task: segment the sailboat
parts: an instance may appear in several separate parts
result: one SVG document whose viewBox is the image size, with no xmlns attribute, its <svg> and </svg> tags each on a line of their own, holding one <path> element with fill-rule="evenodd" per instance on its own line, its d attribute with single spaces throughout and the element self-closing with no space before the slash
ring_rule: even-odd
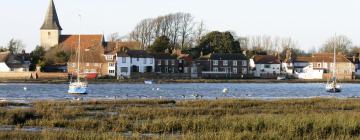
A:
<svg viewBox="0 0 360 140">
<path fill-rule="evenodd" d="M 87 89 L 88 83 L 84 81 L 81 81 L 80 76 L 80 58 L 81 52 L 80 54 L 81 50 L 80 52 L 81 44 L 81 36 L 79 33 L 78 49 L 77 62 L 77 66 L 76 73 L 77 77 L 76 81 L 73 82 L 72 79 L 70 82 L 68 92 L 70 94 L 87 94 Z"/>
<path fill-rule="evenodd" d="M 328 81 L 326 85 L 326 91 L 329 92 L 335 93 L 340 92 L 341 92 L 341 88 L 340 84 L 337 83 L 336 72 L 336 49 L 334 45 L 333 64 L 334 64 L 332 68 L 332 76 Z"/>
</svg>

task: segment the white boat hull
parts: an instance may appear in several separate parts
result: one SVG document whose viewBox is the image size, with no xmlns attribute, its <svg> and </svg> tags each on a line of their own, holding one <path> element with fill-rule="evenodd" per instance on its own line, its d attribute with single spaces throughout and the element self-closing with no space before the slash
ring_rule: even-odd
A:
<svg viewBox="0 0 360 140">
<path fill-rule="evenodd" d="M 75 83 L 70 83 L 68 91 L 69 94 L 87 94 L 87 83 L 81 82 L 73 82 Z"/>
<path fill-rule="evenodd" d="M 326 85 L 326 91 L 329 92 L 335 93 L 340 92 L 341 92 L 341 86 L 340 85 L 336 85 L 334 86 L 330 84 Z"/>
</svg>

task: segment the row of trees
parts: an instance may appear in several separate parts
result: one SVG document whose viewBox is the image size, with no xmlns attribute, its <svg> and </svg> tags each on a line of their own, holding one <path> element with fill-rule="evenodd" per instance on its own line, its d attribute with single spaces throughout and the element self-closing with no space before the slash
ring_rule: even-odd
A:
<svg viewBox="0 0 360 140">
<path fill-rule="evenodd" d="M 197 41 L 198 43 L 200 39 L 204 34 L 206 30 L 203 22 L 196 22 L 191 14 L 187 13 L 176 13 L 174 14 L 170 14 L 163 16 L 161 16 L 154 18 L 145 19 L 140 22 L 129 35 L 129 39 L 132 40 L 141 42 L 141 47 L 146 50 L 156 39 L 162 36 L 166 36 L 169 40 L 171 48 L 190 48 L 194 46 Z"/>
</svg>

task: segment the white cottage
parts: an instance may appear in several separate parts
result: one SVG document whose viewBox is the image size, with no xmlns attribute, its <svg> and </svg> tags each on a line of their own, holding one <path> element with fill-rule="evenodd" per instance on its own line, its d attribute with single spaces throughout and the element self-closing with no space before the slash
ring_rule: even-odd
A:
<svg viewBox="0 0 360 140">
<path fill-rule="evenodd" d="M 155 68 L 155 62 L 154 57 L 147 53 L 147 52 L 140 50 L 128 50 L 130 51 L 123 52 L 119 52 L 117 55 L 117 60 L 116 58 L 117 64 L 117 77 L 123 77 L 130 78 L 132 73 L 150 73 L 154 72 Z"/>
<path fill-rule="evenodd" d="M 16 55 L 9 52 L 0 52 L 0 72 L 25 72 L 29 71 L 30 61 L 28 54 L 25 54 L 25 52 L 21 53 L 23 54 L 18 54 Z"/>
<path fill-rule="evenodd" d="M 254 76 L 260 78 L 275 78 L 280 74 L 281 70 L 281 62 L 275 56 L 267 55 L 255 55 L 250 62 L 251 63 L 253 63 L 249 65 L 254 67 L 253 68 Z"/>
</svg>

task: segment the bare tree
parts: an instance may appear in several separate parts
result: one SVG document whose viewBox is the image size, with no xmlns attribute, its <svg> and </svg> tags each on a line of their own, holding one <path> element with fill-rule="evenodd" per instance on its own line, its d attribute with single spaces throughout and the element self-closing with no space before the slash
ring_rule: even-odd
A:
<svg viewBox="0 0 360 140">
<path fill-rule="evenodd" d="M 113 33 L 108 36 L 108 40 L 111 42 L 117 42 L 122 41 L 121 37 L 120 37 L 119 33 L 115 32 L 117 33 Z"/>
<path fill-rule="evenodd" d="M 340 36 L 335 36 L 328 39 L 324 44 L 320 50 L 322 52 L 332 53 L 335 47 L 337 53 L 338 52 L 345 54 L 349 54 L 350 50 L 353 46 L 351 39 L 344 35 L 338 35 Z"/>
<path fill-rule="evenodd" d="M 197 39 L 194 38 L 199 38 L 203 35 L 204 31 L 204 26 L 202 22 L 198 28 L 194 28 L 195 23 L 193 18 L 191 14 L 185 13 L 177 13 L 173 14 L 169 14 L 164 16 L 160 16 L 156 18 L 152 18 L 143 20 L 139 23 L 129 35 L 129 39 L 141 42 L 141 48 L 145 49 L 150 46 L 153 41 L 157 38 L 161 36 L 167 36 L 170 40 L 171 46 L 176 47 L 180 46 L 181 48 L 186 47 L 192 46 Z"/>
<path fill-rule="evenodd" d="M 15 39 L 11 39 L 8 43 L 7 47 L 9 51 L 15 54 L 21 53 L 25 48 L 25 46 L 22 41 L 22 40 Z"/>
</svg>

